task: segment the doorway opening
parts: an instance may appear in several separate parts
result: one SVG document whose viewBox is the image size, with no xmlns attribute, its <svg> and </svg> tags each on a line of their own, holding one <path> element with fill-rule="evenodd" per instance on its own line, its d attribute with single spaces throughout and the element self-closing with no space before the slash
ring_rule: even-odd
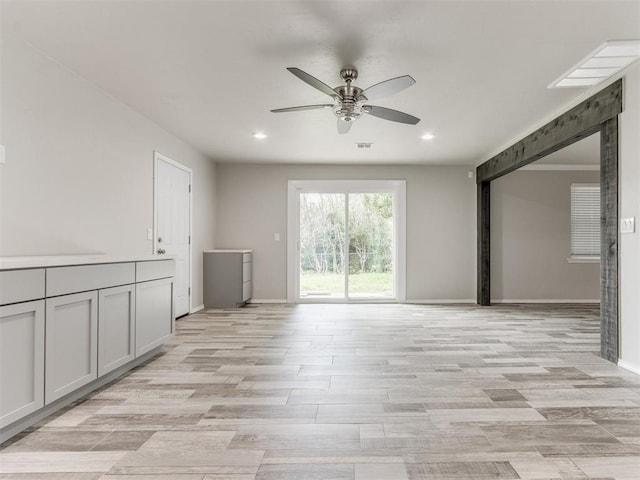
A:
<svg viewBox="0 0 640 480">
<path fill-rule="evenodd" d="M 405 298 L 405 181 L 289 181 L 288 302 L 403 302 Z"/>
</svg>

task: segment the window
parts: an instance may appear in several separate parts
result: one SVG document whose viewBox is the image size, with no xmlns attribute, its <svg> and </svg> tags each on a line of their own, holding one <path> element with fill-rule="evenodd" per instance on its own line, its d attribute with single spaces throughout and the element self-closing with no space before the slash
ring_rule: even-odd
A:
<svg viewBox="0 0 640 480">
<path fill-rule="evenodd" d="M 599 184 L 571 184 L 571 257 L 568 261 L 584 262 L 595 261 L 599 261 L 600 257 L 600 188 Z"/>
</svg>

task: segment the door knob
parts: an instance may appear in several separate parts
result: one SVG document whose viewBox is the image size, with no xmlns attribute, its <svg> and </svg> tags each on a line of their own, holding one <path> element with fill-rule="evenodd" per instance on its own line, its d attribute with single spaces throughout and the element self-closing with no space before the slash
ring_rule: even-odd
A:
<svg viewBox="0 0 640 480">
<path fill-rule="evenodd" d="M 157 251 L 158 254 L 162 255 L 166 253 L 166 250 L 161 248 L 160 247 Z"/>
</svg>

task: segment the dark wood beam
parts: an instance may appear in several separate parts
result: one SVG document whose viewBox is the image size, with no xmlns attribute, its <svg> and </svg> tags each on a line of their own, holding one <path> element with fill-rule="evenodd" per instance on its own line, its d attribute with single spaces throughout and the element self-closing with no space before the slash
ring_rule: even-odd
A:
<svg viewBox="0 0 640 480">
<path fill-rule="evenodd" d="M 477 219 L 478 236 L 477 301 L 480 305 L 490 305 L 490 219 L 489 215 L 490 199 L 490 182 L 599 131 L 601 138 L 601 282 L 601 357 L 616 363 L 618 359 L 619 306 L 618 301 L 618 227 L 618 115 L 623 111 L 623 81 L 620 79 L 479 166 L 476 170 L 476 180 L 478 184 Z"/>
<path fill-rule="evenodd" d="M 476 182 L 479 183 L 493 180 L 535 161 L 545 156 L 599 131 L 602 123 L 617 116 L 622 110 L 622 78 L 529 135 L 523 139 L 477 167 L 476 174 Z"/>
<path fill-rule="evenodd" d="M 477 185 L 477 303 L 482 306 L 487 306 L 491 305 L 490 280 L 490 219 L 490 182 L 482 182 Z"/>
<path fill-rule="evenodd" d="M 601 318 L 601 356 L 612 362 L 618 362 L 618 233 L 619 229 L 618 216 L 618 117 L 613 117 L 602 124 L 600 134 L 601 164 L 600 162 L 601 204 L 601 300 L 600 306 Z"/>
</svg>

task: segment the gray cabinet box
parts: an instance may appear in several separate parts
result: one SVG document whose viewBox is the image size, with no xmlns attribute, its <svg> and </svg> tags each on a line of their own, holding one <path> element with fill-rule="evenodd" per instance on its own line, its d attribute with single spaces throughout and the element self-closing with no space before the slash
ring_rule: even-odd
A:
<svg viewBox="0 0 640 480">
<path fill-rule="evenodd" d="M 174 333 L 174 317 L 173 294 L 174 282 L 172 277 L 163 279 L 144 282 L 136 284 L 135 302 L 136 306 L 135 319 L 135 353 L 137 357 L 161 345 Z"/>
<path fill-rule="evenodd" d="M 97 324 L 98 313 L 97 308 L 98 294 L 96 290 L 82 293 L 67 295 L 46 299 L 45 358 L 45 404 L 49 404 L 97 378 L 97 349 L 98 345 Z"/>
<path fill-rule="evenodd" d="M 0 377 L 2 381 L 0 388 L 0 427 L 4 427 L 44 406 L 44 375 L 45 327 L 44 322 L 45 304 L 44 300 L 39 300 L 0 307 Z"/>
<path fill-rule="evenodd" d="M 205 308 L 234 308 L 242 305 L 251 299 L 252 291 L 252 252 L 248 250 L 211 250 L 203 252 L 203 274 L 204 302 Z"/>
<path fill-rule="evenodd" d="M 135 358 L 135 284 L 128 285 L 101 290 L 98 293 L 98 376 L 101 376 L 127 363 Z"/>
<path fill-rule="evenodd" d="M 26 270 L 0 271 L 0 305 L 4 305 L 8 304 L 40 299 L 45 297 L 45 269 L 32 269 Z"/>
</svg>

